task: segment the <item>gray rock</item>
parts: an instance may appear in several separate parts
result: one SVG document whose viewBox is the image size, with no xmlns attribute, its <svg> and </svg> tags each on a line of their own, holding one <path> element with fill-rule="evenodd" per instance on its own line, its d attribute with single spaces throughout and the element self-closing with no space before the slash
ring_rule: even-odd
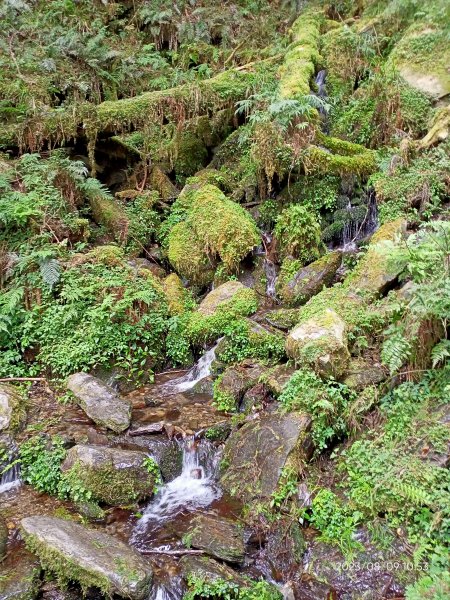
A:
<svg viewBox="0 0 450 600">
<path fill-rule="evenodd" d="M 205 556 L 186 555 L 181 558 L 179 563 L 183 576 L 183 578 L 187 580 L 189 576 L 194 576 L 202 579 L 207 582 L 211 582 L 219 580 L 224 580 L 235 584 L 241 587 L 248 587 L 248 580 L 245 579 L 229 567 Z"/>
<path fill-rule="evenodd" d="M 293 365 L 283 364 L 282 365 L 278 365 L 269 371 L 267 373 L 264 378 L 264 382 L 272 393 L 277 397 L 279 396 L 287 383 L 296 370 L 296 369 Z"/>
<path fill-rule="evenodd" d="M 110 387 L 98 379 L 86 373 L 80 372 L 70 376 L 67 381 L 67 387 L 73 393 L 81 407 L 92 420 L 99 425 L 106 427 L 117 433 L 120 433 L 129 427 L 131 418 L 131 404 L 126 400 L 122 398 Z"/>
<path fill-rule="evenodd" d="M 12 560 L 7 559 L 5 563 L 1 565 L 0 576 L 0 600 L 33 600 L 37 597 L 39 590 L 41 568 L 38 560 L 32 555 L 24 550 L 17 550 L 11 558 Z"/>
<path fill-rule="evenodd" d="M 251 361 L 245 360 L 239 365 L 227 367 L 217 383 L 216 387 L 216 391 L 224 395 L 232 401 L 237 408 L 246 391 L 255 385 L 264 371 L 264 367 Z"/>
<path fill-rule="evenodd" d="M 12 385 L 5 383 L 0 383 L 0 432 L 12 427 L 13 428 L 19 425 L 18 421 L 20 420 L 19 414 L 20 410 L 20 406 L 23 400 L 17 389 Z"/>
<path fill-rule="evenodd" d="M 152 495 L 155 484 L 155 476 L 150 474 L 145 466 L 146 453 L 137 451 L 125 450 L 100 446 L 78 445 L 69 450 L 61 469 L 80 482 L 85 489 L 91 492 L 94 500 L 104 502 L 111 505 L 129 504 L 143 499 Z"/>
<path fill-rule="evenodd" d="M 343 382 L 347 386 L 357 391 L 363 391 L 367 386 L 379 384 L 387 378 L 387 373 L 381 364 L 374 364 L 359 358 L 354 358 L 349 362 L 347 374 Z"/>
<path fill-rule="evenodd" d="M 305 303 L 313 296 L 319 293 L 323 288 L 331 285 L 341 264 L 342 258 L 342 254 L 339 250 L 327 254 L 299 270 L 289 281 L 281 283 L 278 288 L 278 292 L 284 303 L 290 306 L 299 306 Z"/>
<path fill-rule="evenodd" d="M 347 339 L 346 325 L 336 312 L 327 308 L 319 317 L 311 319 L 298 325 L 291 331 L 286 340 L 286 351 L 288 356 L 301 366 L 308 365 L 323 377 L 333 377 L 337 379 L 341 378 L 346 372 L 350 358 Z"/>
<path fill-rule="evenodd" d="M 269 499 L 276 489 L 283 468 L 287 464 L 296 464 L 300 459 L 309 458 L 313 450 L 310 436 L 311 420 L 308 415 L 296 413 L 282 414 L 274 413 L 246 423 L 242 428 L 233 433 L 226 442 L 223 454 L 221 480 L 221 484 L 225 490 L 247 502 L 253 500 Z"/>
<path fill-rule="evenodd" d="M 149 564 L 134 550 L 117 539 L 102 532 L 87 528 L 74 522 L 46 516 L 35 516 L 22 519 L 21 525 L 27 545 L 39 558 L 44 569 L 53 572 L 62 583 L 72 580 L 80 583 L 83 588 L 98 587 L 108 594 L 115 594 L 133 600 L 142 600 L 148 597 L 152 579 L 152 570 Z"/>
<path fill-rule="evenodd" d="M 211 515 L 199 515 L 192 520 L 186 534 L 183 538 L 184 541 L 194 548 L 201 549 L 211 556 L 218 559 L 233 563 L 241 563 L 244 559 L 245 552 L 244 539 L 244 532 L 242 526 L 230 520 Z"/>
</svg>

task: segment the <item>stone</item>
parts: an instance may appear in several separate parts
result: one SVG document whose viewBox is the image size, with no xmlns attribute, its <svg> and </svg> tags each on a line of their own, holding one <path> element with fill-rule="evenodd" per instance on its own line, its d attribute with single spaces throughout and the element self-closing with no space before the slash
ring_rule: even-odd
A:
<svg viewBox="0 0 450 600">
<path fill-rule="evenodd" d="M 100 446 L 78 445 L 70 449 L 61 467 L 62 471 L 73 477 L 88 491 L 92 492 L 92 499 L 112 505 L 129 504 L 143 499 L 152 495 L 155 484 L 155 476 L 149 473 L 145 466 L 147 456 L 144 452 L 112 448 Z"/>
<path fill-rule="evenodd" d="M 244 361 L 241 364 L 227 367 L 224 372 L 217 381 L 215 388 L 215 392 L 230 399 L 230 405 L 233 403 L 236 409 L 238 407 L 246 391 L 255 385 L 258 381 L 264 370 L 262 366 L 257 363 L 253 363 L 250 361 Z"/>
<path fill-rule="evenodd" d="M 165 436 L 153 435 L 149 436 L 140 436 L 135 438 L 127 445 L 127 449 L 138 450 L 154 458 L 159 467 L 162 477 L 165 482 L 171 481 L 180 475 L 182 471 L 183 454 L 179 444 Z M 167 432 L 168 427 L 166 424 L 165 428 Z"/>
<path fill-rule="evenodd" d="M 8 539 L 8 528 L 5 521 L 1 515 L 0 516 L 0 561 L 3 559 L 6 554 L 6 551 Z"/>
<path fill-rule="evenodd" d="M 321 377 L 328 377 L 341 378 L 346 372 L 350 358 L 347 339 L 346 325 L 336 312 L 327 308 L 321 315 L 298 325 L 291 331 L 286 340 L 286 354 L 291 358 L 301 367 L 307 365 L 314 369 Z"/>
<path fill-rule="evenodd" d="M 263 405 L 271 400 L 270 393 L 266 385 L 262 383 L 259 383 L 246 391 L 241 402 L 240 408 L 241 412 L 248 413 L 258 409 L 263 408 Z"/>
<path fill-rule="evenodd" d="M 293 309 L 279 308 L 281 309 L 269 310 L 265 315 L 265 319 L 269 325 L 284 331 L 287 331 L 293 327 L 297 324 L 300 318 L 301 309 Z"/>
<path fill-rule="evenodd" d="M 78 403 L 88 416 L 97 424 L 105 427 L 117 433 L 121 433 L 129 427 L 131 419 L 131 404 L 126 400 L 122 398 L 110 387 L 98 379 L 86 373 L 80 372 L 70 376 L 67 381 L 67 387 L 74 395 Z"/>
<path fill-rule="evenodd" d="M 287 518 L 281 518 L 273 523 L 267 538 L 266 550 L 271 564 L 275 572 L 283 573 L 283 579 L 294 578 L 297 573 L 301 570 L 302 559 L 306 549 L 306 543 L 300 527 L 298 523 Z"/>
<path fill-rule="evenodd" d="M 152 567 L 133 549 L 114 537 L 99 531 L 85 527 L 75 522 L 47 516 L 35 516 L 22 519 L 21 526 L 26 544 L 31 551 L 39 557 L 43 569 L 54 573 L 58 581 L 63 584 L 69 581 L 77 581 L 84 590 L 92 587 L 99 588 L 108 595 L 115 593 L 122 597 L 132 600 L 142 600 L 149 596 L 152 577 Z"/>
<path fill-rule="evenodd" d="M 264 379 L 265 384 L 275 397 L 278 397 L 281 393 L 293 374 L 295 373 L 296 369 L 293 365 L 281 364 L 276 366 L 265 374 Z"/>
<path fill-rule="evenodd" d="M 128 261 L 128 265 L 135 269 L 137 271 L 142 271 L 151 273 L 154 276 L 159 279 L 163 279 L 166 277 L 166 273 L 164 269 L 156 263 L 152 262 L 145 258 L 135 258 Z"/>
<path fill-rule="evenodd" d="M 376 385 L 384 381 L 387 377 L 387 373 L 380 363 L 372 363 L 360 358 L 352 358 L 348 366 L 348 371 L 343 383 L 356 391 L 363 391 L 367 386 Z"/>
<path fill-rule="evenodd" d="M 211 515 L 203 514 L 196 517 L 192 520 L 186 534 L 183 538 L 190 547 L 204 550 L 206 554 L 224 561 L 232 563 L 239 563 L 243 562 L 245 553 L 244 536 L 243 526 L 230 520 Z"/>
<path fill-rule="evenodd" d="M 287 281 L 280 280 L 280 284 L 277 291 L 283 302 L 290 306 L 294 307 L 299 306 L 305 303 L 313 296 L 319 293 L 323 288 L 331 285 L 342 262 L 342 252 L 336 250 L 325 255 L 306 266 L 302 268 Z"/>
<path fill-rule="evenodd" d="M 129 435 L 133 437 L 151 434 L 161 433 L 164 429 L 164 424 L 163 420 L 158 422 L 152 423 L 145 425 L 139 427 L 135 429 L 129 431 Z"/>
<path fill-rule="evenodd" d="M 19 426 L 23 416 L 24 411 L 21 410 L 21 405 L 23 402 L 21 395 L 17 389 L 12 385 L 5 383 L 0 383 L 0 432 L 10 428 L 15 429 Z"/>
<path fill-rule="evenodd" d="M 40 577 L 41 568 L 38 560 L 32 554 L 22 549 L 20 549 L 14 552 L 14 556 L 10 556 L 1 566 L 0 579 L 0 600 L 34 600 L 39 593 Z"/>
<path fill-rule="evenodd" d="M 211 558 L 205 556 L 191 555 L 185 555 L 180 559 L 179 564 L 183 577 L 186 581 L 190 577 L 194 577 L 202 579 L 207 582 L 212 582 L 220 580 L 235 584 L 240 587 L 247 587 L 249 582 L 236 572 L 226 565 L 217 562 Z"/>
<path fill-rule="evenodd" d="M 223 488 L 232 495 L 238 497 L 244 502 L 255 500 L 266 500 L 270 498 L 277 487 L 283 468 L 289 464 L 294 464 L 311 457 L 313 449 L 310 435 L 311 419 L 308 415 L 294 412 L 286 414 L 273 413 L 248 422 L 240 429 L 232 433 L 225 444 L 223 455 L 220 481 Z"/>
<path fill-rule="evenodd" d="M 199 313 L 205 316 L 210 316 L 214 314 L 219 306 L 230 301 L 238 294 L 247 288 L 241 283 L 237 281 L 227 281 L 210 292 L 207 295 L 200 304 L 198 308 Z"/>
</svg>

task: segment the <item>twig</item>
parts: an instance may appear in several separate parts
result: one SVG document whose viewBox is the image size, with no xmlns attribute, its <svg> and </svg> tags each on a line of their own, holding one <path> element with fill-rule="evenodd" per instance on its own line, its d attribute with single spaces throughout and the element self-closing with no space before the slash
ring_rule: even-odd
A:
<svg viewBox="0 0 450 600">
<path fill-rule="evenodd" d="M 233 58 L 236 53 L 244 44 L 246 40 L 243 40 L 242 42 L 235 47 L 227 59 L 225 60 L 224 65 L 224 66 L 230 62 Z"/>
<path fill-rule="evenodd" d="M 142 551 L 141 549 L 140 553 L 146 555 L 156 554 L 161 555 L 167 555 L 180 556 L 188 554 L 193 555 L 198 555 L 206 553 L 201 550 L 166 550 L 168 551 L 160 550 L 148 550 Z"/>
<path fill-rule="evenodd" d="M 46 378 L 42 377 L 9 377 L 7 378 L 0 378 L 0 382 L 17 381 L 46 381 Z"/>
<path fill-rule="evenodd" d="M 280 54 L 261 60 L 251 62 L 241 66 L 234 69 L 236 71 L 240 71 L 260 63 L 275 61 L 283 57 L 285 55 L 281 54 Z"/>
</svg>

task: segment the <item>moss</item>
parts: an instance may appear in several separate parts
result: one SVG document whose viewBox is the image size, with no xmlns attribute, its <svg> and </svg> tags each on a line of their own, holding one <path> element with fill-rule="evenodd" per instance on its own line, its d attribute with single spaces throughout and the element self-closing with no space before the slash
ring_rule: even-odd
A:
<svg viewBox="0 0 450 600">
<path fill-rule="evenodd" d="M 196 285 L 205 286 L 213 280 L 214 274 L 214 269 L 205 252 L 202 244 L 192 228 L 185 222 L 180 222 L 172 228 L 168 237 L 168 258 L 171 264 L 182 277 L 186 277 L 192 284 Z"/>
<path fill-rule="evenodd" d="M 172 164 L 178 180 L 183 181 L 188 177 L 193 175 L 201 169 L 205 164 L 207 160 L 208 154 L 207 150 L 202 140 L 194 134 L 184 130 L 175 136 L 169 148 L 169 154 L 172 155 Z"/>
<path fill-rule="evenodd" d="M 25 543 L 28 550 L 39 557 L 43 569 L 53 574 L 61 587 L 66 588 L 71 581 L 75 581 L 79 583 L 84 595 L 90 587 L 99 588 L 105 595 L 111 595 L 111 583 L 106 577 L 99 575 L 96 571 L 91 571 L 87 568 L 81 568 L 57 551 L 50 548 L 45 544 L 41 542 L 37 536 L 33 535 L 24 534 Z"/>
<path fill-rule="evenodd" d="M 321 235 L 320 226 L 314 214 L 310 212 L 307 208 L 300 205 L 292 205 L 282 211 L 277 220 L 274 232 L 278 245 L 280 256 L 284 258 L 287 257 L 298 259 L 296 267 L 318 258 L 324 249 L 321 240 Z"/>
<path fill-rule="evenodd" d="M 149 180 L 150 186 L 157 191 L 162 199 L 166 202 L 168 202 L 176 199 L 179 193 L 178 190 L 161 168 L 155 165 L 152 170 Z"/>
<path fill-rule="evenodd" d="M 167 299 L 169 312 L 170 316 L 179 315 L 183 314 L 186 310 L 185 306 L 186 298 L 186 291 L 179 277 L 174 273 L 172 273 L 163 280 L 163 288 Z"/>
<path fill-rule="evenodd" d="M 104 195 L 97 194 L 92 196 L 89 200 L 93 217 L 96 222 L 104 227 L 113 234 L 116 240 L 123 243 L 127 241 L 129 225 L 129 220 L 122 206 L 115 200 Z"/>
<path fill-rule="evenodd" d="M 293 99 L 310 93 L 310 82 L 321 59 L 319 52 L 320 30 L 321 15 L 319 13 L 305 12 L 295 21 L 291 29 L 292 43 L 287 52 L 283 64 L 279 70 L 280 81 L 279 86 L 280 99 Z"/>
<path fill-rule="evenodd" d="M 0 391 L 4 391 L 8 398 L 7 403 L 11 412 L 4 415 L 8 420 L 9 417 L 9 424 L 8 431 L 14 433 L 18 431 L 24 423 L 26 416 L 28 401 L 25 393 L 21 390 L 12 385 L 5 383 L 0 383 Z M 1 405 L 0 408 L 0 419 L 3 415 L 1 413 Z"/>
</svg>

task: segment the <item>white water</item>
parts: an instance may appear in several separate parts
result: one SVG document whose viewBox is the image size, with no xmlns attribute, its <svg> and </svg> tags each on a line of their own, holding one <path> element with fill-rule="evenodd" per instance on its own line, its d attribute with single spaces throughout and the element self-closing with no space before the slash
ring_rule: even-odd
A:
<svg viewBox="0 0 450 600">
<path fill-rule="evenodd" d="M 266 258 L 264 261 L 264 268 L 267 282 L 266 285 L 266 294 L 268 298 L 272 299 L 276 299 L 276 287 L 275 289 L 277 277 L 276 267 L 273 262 Z"/>
<path fill-rule="evenodd" d="M 164 392 L 171 393 L 179 393 L 184 392 L 194 387 L 197 383 L 211 374 L 211 366 L 215 358 L 215 351 L 220 340 L 220 338 L 213 347 L 204 353 L 202 357 L 198 361 L 186 374 L 167 383 L 162 388 Z"/>
<path fill-rule="evenodd" d="M 10 450 L 6 463 L 0 465 L 0 494 L 19 486 L 21 484 L 20 471 L 20 467 L 17 461 L 17 449 L 14 445 Z"/>
<path fill-rule="evenodd" d="M 194 438 L 190 437 L 180 442 L 183 453 L 182 473 L 176 478 L 162 487 L 155 497 L 146 508 L 133 533 L 131 541 L 135 542 L 151 527 L 156 527 L 163 522 L 168 520 L 185 511 L 191 511 L 209 506 L 213 501 L 221 496 L 221 491 L 216 482 L 219 454 L 214 446 L 204 439 L 197 443 Z"/>
</svg>

